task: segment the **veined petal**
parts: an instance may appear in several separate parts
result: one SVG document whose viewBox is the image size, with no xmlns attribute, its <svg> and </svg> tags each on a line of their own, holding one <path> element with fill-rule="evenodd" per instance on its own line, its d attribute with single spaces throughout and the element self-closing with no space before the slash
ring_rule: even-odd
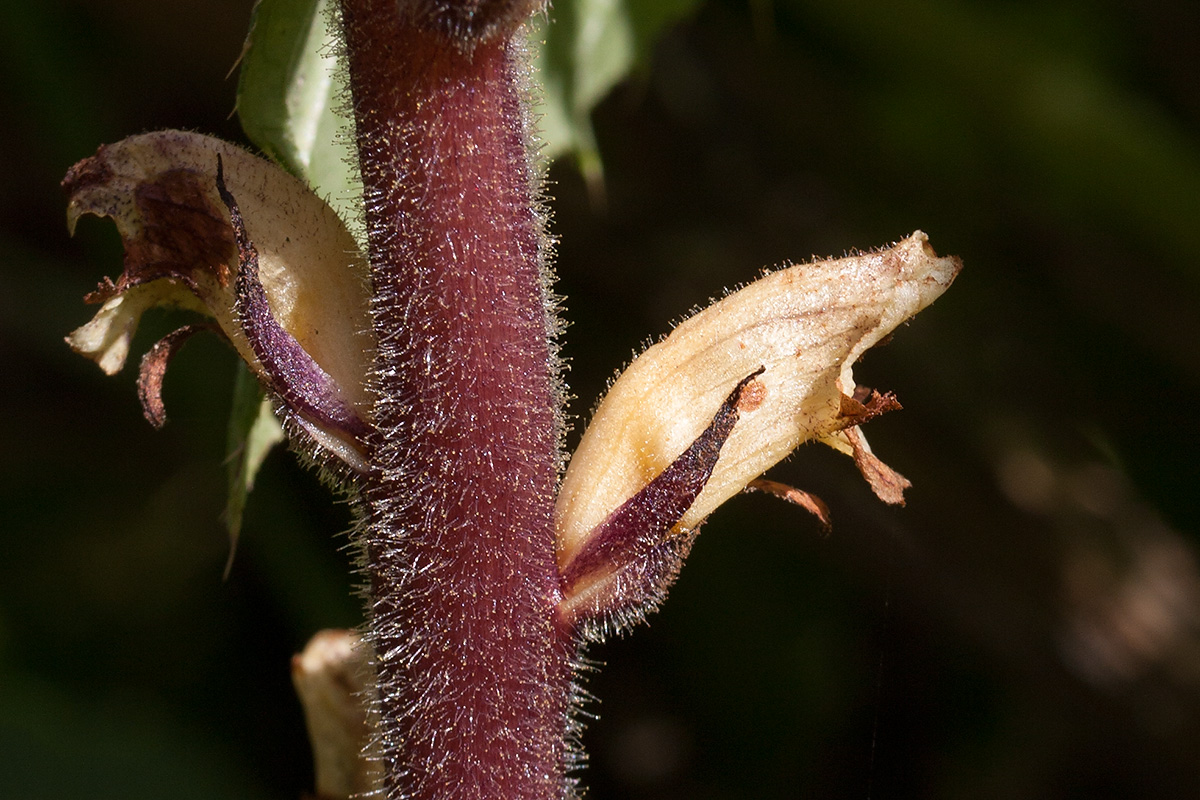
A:
<svg viewBox="0 0 1200 800">
<path fill-rule="evenodd" d="M 665 470 L 709 425 L 733 386 L 761 366 L 766 369 L 744 388 L 739 404 L 741 413 L 703 490 L 671 530 L 693 530 L 707 515 L 808 439 L 826 440 L 854 455 L 861 469 L 904 480 L 871 454 L 860 433 L 836 435 L 895 404 L 881 395 L 865 404 L 856 398 L 851 366 L 864 352 L 933 301 L 948 287 L 962 266 L 957 258 L 938 258 L 920 231 L 892 247 L 875 252 L 789 267 L 770 273 L 681 323 L 666 339 L 645 351 L 618 377 L 599 407 L 569 465 L 556 505 L 559 564 L 565 568 L 609 515 Z M 884 493 L 873 479 L 877 493 L 890 502 L 899 501 L 903 486 L 894 480 Z"/>
</svg>

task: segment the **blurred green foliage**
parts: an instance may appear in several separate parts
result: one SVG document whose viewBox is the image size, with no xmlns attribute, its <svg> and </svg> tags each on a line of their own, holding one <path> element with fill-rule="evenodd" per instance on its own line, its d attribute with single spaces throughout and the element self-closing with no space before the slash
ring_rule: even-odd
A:
<svg viewBox="0 0 1200 800">
<path fill-rule="evenodd" d="M 874 450 L 915 482 L 906 509 L 880 507 L 844 458 L 804 448 L 773 476 L 820 494 L 834 510 L 834 534 L 823 539 L 806 515 L 757 495 L 734 500 L 709 521 L 667 605 L 644 627 L 589 654 L 609 664 L 586 681 L 599 716 L 585 735 L 592 762 L 582 777 L 596 798 L 935 797 L 1197 797 L 1200 788 L 1200 586 L 1196 476 L 1200 426 L 1191 410 L 1200 385 L 1200 260 L 1191 244 L 1200 209 L 1200 81 L 1190 52 L 1200 37 L 1200 10 L 1184 0 L 1138 4 L 1009 0 L 908 3 L 711 0 L 657 42 L 650 65 L 607 97 L 590 120 L 604 165 L 604 205 L 570 162 L 550 169 L 560 291 L 566 295 L 573 413 L 583 418 L 610 376 L 648 336 L 766 265 L 885 243 L 922 227 L 940 252 L 961 254 L 967 267 L 950 293 L 855 370 L 862 383 L 897 392 L 906 409 L 869 424 Z M 211 339 L 188 344 L 166 378 L 167 429 L 156 434 L 141 419 L 130 374 L 108 380 L 60 341 L 90 313 L 78 300 L 102 275 L 119 273 L 120 248 L 110 224 L 86 223 L 68 240 L 57 180 L 99 144 L 144 130 L 185 126 L 238 140 L 231 69 L 249 21 L 250 0 L 168 4 L 12 3 L 2 9 L 4 262 L 7 291 L 0 296 L 4 531 L 0 549 L 0 797 L 297 797 L 312 781 L 300 713 L 289 686 L 288 659 L 317 628 L 358 623 L 347 510 L 281 452 L 269 457 L 247 509 L 231 578 L 220 581 L 228 544 L 222 527 L 224 431 L 235 368 L 232 353 Z M 172 325 L 158 316 L 138 335 L 142 350 Z"/>
</svg>

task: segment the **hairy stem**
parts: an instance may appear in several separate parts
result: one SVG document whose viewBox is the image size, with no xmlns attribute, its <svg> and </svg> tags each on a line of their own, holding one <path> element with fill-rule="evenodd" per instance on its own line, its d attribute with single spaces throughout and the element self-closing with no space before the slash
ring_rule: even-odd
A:
<svg viewBox="0 0 1200 800">
<path fill-rule="evenodd" d="M 486 39 L 455 40 L 393 0 L 344 0 L 342 8 L 366 209 L 373 288 L 372 322 L 379 345 L 374 371 L 374 436 L 368 454 L 366 549 L 371 593 L 371 629 L 378 663 L 380 725 L 388 798 L 558 798 L 566 792 L 567 733 L 573 638 L 554 621 L 560 591 L 554 553 L 553 506 L 559 460 L 556 370 L 542 259 L 546 244 L 527 153 L 524 54 L 507 29 Z"/>
</svg>

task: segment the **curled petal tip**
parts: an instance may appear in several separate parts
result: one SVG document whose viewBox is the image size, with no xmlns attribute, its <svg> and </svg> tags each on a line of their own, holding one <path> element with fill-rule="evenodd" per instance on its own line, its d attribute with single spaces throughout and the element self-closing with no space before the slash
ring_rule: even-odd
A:
<svg viewBox="0 0 1200 800">
<path fill-rule="evenodd" d="M 156 429 L 161 429 L 167 422 L 165 407 L 162 398 L 162 388 L 166 370 L 170 360 L 182 345 L 196 333 L 202 330 L 215 330 L 215 326 L 202 324 L 184 326 L 169 334 L 154 345 L 143 357 L 139 369 L 138 392 L 145 418 Z"/>
</svg>

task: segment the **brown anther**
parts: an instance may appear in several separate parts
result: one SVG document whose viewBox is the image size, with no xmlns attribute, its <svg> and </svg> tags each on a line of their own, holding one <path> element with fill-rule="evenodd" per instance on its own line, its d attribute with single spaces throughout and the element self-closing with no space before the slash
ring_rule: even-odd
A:
<svg viewBox="0 0 1200 800">
<path fill-rule="evenodd" d="M 739 412 L 745 413 L 754 411 L 760 407 L 765 400 L 767 392 L 765 385 L 759 380 L 755 379 L 746 385 L 742 390 L 737 402 L 737 408 Z"/>
</svg>

